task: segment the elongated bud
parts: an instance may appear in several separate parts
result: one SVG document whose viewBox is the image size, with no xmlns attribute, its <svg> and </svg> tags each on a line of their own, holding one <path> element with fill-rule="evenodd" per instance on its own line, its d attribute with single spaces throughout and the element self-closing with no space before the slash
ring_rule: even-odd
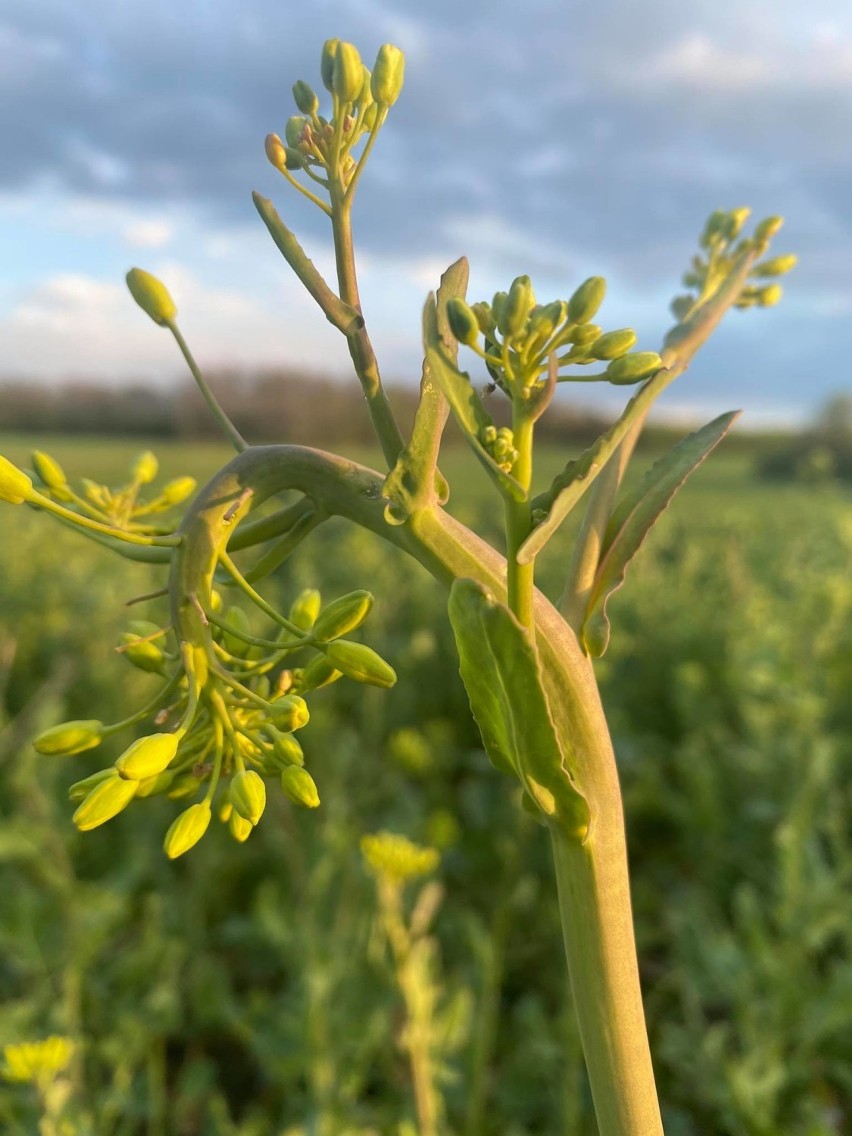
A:
<svg viewBox="0 0 852 1136">
<path fill-rule="evenodd" d="M 629 385 L 645 380 L 663 367 L 661 357 L 656 352 L 636 352 L 624 356 L 611 362 L 607 368 L 606 375 L 609 382 L 618 385 Z"/>
<path fill-rule="evenodd" d="M 257 825 L 262 815 L 266 805 L 266 787 L 261 777 L 254 770 L 240 771 L 232 779 L 229 790 L 229 799 L 237 813 L 252 825 Z"/>
<path fill-rule="evenodd" d="M 170 790 L 175 780 L 176 774 L 172 769 L 167 769 L 159 774 L 139 781 L 136 796 L 138 798 L 145 798 L 166 793 Z"/>
<path fill-rule="evenodd" d="M 133 298 L 142 310 L 158 325 L 165 326 L 174 320 L 177 314 L 177 308 L 169 292 L 163 283 L 149 273 L 139 268 L 133 268 L 126 275 L 127 285 Z"/>
<path fill-rule="evenodd" d="M 474 312 L 468 304 L 460 297 L 450 297 L 446 309 L 449 326 L 452 333 L 459 342 L 471 346 L 477 343 L 480 332 L 479 322 Z"/>
<path fill-rule="evenodd" d="M 508 294 L 504 291 L 500 291 L 495 293 L 492 299 L 491 308 L 492 315 L 496 326 L 501 335 L 505 335 L 505 315 L 508 298 Z"/>
<path fill-rule="evenodd" d="M 117 815 L 127 807 L 136 794 L 138 786 L 138 782 L 125 780 L 116 773 L 113 777 L 106 778 L 90 791 L 73 815 L 72 821 L 80 831 L 88 831 L 105 823 Z"/>
<path fill-rule="evenodd" d="M 745 223 L 748 219 L 751 213 L 751 208 L 743 206 L 729 211 L 726 228 L 726 235 L 729 240 L 734 240 L 740 233 Z"/>
<path fill-rule="evenodd" d="M 346 676 L 356 681 L 385 688 L 389 688 L 396 683 L 397 677 L 392 667 L 371 648 L 361 643 L 340 639 L 328 645 L 325 650 L 326 658 Z"/>
<path fill-rule="evenodd" d="M 275 735 L 273 743 L 273 753 L 267 756 L 271 766 L 271 771 L 277 771 L 289 765 L 304 766 L 304 756 L 301 745 L 292 733 L 284 733 Z"/>
<path fill-rule="evenodd" d="M 157 733 L 135 740 L 115 762 L 115 767 L 123 778 L 138 781 L 157 775 L 166 769 L 175 756 L 181 739 L 179 735 L 171 733 Z"/>
<path fill-rule="evenodd" d="M 369 591 L 357 590 L 335 600 L 322 610 L 312 628 L 312 636 L 316 642 L 325 642 L 339 638 L 358 628 L 367 617 L 374 603 L 374 597 Z"/>
<path fill-rule="evenodd" d="M 102 740 L 103 723 L 97 720 L 74 720 L 53 726 L 40 734 L 33 740 L 33 746 L 39 753 L 47 755 L 72 755 L 84 752 L 98 746 Z"/>
<path fill-rule="evenodd" d="M 236 632 L 244 634 L 251 634 L 251 627 L 247 616 L 242 608 L 234 606 L 229 608 L 225 616 L 224 622 Z M 239 634 L 230 634 L 226 631 L 223 636 L 224 646 L 228 652 L 240 658 L 244 658 L 252 649 L 251 645 L 246 642 Z"/>
<path fill-rule="evenodd" d="M 159 471 L 159 463 L 155 454 L 150 451 L 145 451 L 137 457 L 131 469 L 131 474 L 133 481 L 141 485 L 150 483 L 156 478 Z"/>
<path fill-rule="evenodd" d="M 571 343 L 577 347 L 588 347 L 602 336 L 602 331 L 601 326 L 589 323 L 585 324 L 576 325 L 570 328 L 565 337 L 567 342 Z"/>
<path fill-rule="evenodd" d="M 307 631 L 311 629 L 320 612 L 321 606 L 321 594 L 317 589 L 307 588 L 302 591 L 293 602 L 288 613 L 289 620 L 302 630 Z"/>
<path fill-rule="evenodd" d="M 706 249 L 711 246 L 717 237 L 723 234 L 728 221 L 728 214 L 723 210 L 715 210 L 708 218 L 699 240 L 699 246 Z"/>
<path fill-rule="evenodd" d="M 233 811 L 227 821 L 229 832 L 233 838 L 240 843 L 244 843 L 252 833 L 253 829 L 253 825 L 247 820 L 246 820 L 235 811 Z"/>
<path fill-rule="evenodd" d="M 72 784 L 68 789 L 68 798 L 73 803 L 78 803 L 84 800 L 93 789 L 107 780 L 117 778 L 117 773 L 113 767 L 98 771 L 79 781 Z"/>
<path fill-rule="evenodd" d="M 371 80 L 371 94 L 376 103 L 386 107 L 392 106 L 397 100 L 403 88 L 405 59 L 403 52 L 397 47 L 391 44 L 385 44 L 380 47 L 373 69 Z"/>
<path fill-rule="evenodd" d="M 292 91 L 295 103 L 298 109 L 303 115 L 312 116 L 317 112 L 319 105 L 319 101 L 318 97 L 312 88 L 305 81 L 299 80 L 293 85 Z"/>
<path fill-rule="evenodd" d="M 273 700 L 270 706 L 270 716 L 277 728 L 285 732 L 291 732 L 305 726 L 311 717 L 305 700 L 297 695 L 287 694 Z"/>
<path fill-rule="evenodd" d="M 757 277 L 770 277 L 783 275 L 790 271 L 797 264 L 798 258 L 795 254 L 786 254 L 777 256 L 756 265 L 752 270 L 752 274 Z"/>
<path fill-rule="evenodd" d="M 363 63 L 357 49 L 353 44 L 346 42 L 339 42 L 335 52 L 332 79 L 332 91 L 342 103 L 351 103 L 357 101 L 363 82 Z"/>
<path fill-rule="evenodd" d="M 59 464 L 49 455 L 42 451 L 34 451 L 31 456 L 32 465 L 41 482 L 61 499 L 66 500 L 70 499 L 66 475 Z"/>
<path fill-rule="evenodd" d="M 200 841 L 209 826 L 212 814 L 210 804 L 205 801 L 191 806 L 178 816 L 167 831 L 163 847 L 168 858 L 173 860 L 182 855 Z"/>
<path fill-rule="evenodd" d="M 331 684 L 342 677 L 342 672 L 338 669 L 323 655 L 316 655 L 300 673 L 299 688 L 304 691 L 312 691 Z"/>
<path fill-rule="evenodd" d="M 22 504 L 30 498 L 32 491 L 32 482 L 30 478 L 5 458 L 0 455 L 0 500 L 12 504 Z"/>
<path fill-rule="evenodd" d="M 755 227 L 753 239 L 759 244 L 766 244 L 774 238 L 783 226 L 784 222 L 783 217 L 775 215 L 765 218 Z"/>
<path fill-rule="evenodd" d="M 193 495 L 197 487 L 197 480 L 190 476 L 183 476 L 170 481 L 164 486 L 160 496 L 164 504 L 169 507 L 173 507 L 183 503 Z"/>
<path fill-rule="evenodd" d="M 509 336 L 517 336 L 524 330 L 529 314 L 535 304 L 535 297 L 529 276 L 523 275 L 516 278 L 511 285 L 507 298 L 503 319 L 506 329 L 504 333 Z"/>
<path fill-rule="evenodd" d="M 603 335 L 593 342 L 589 349 L 591 356 L 599 360 L 614 360 L 626 354 L 635 344 L 637 336 L 633 329 L 620 329 Z"/>
<path fill-rule="evenodd" d="M 333 92 L 334 67 L 337 48 L 341 41 L 336 38 L 332 38 L 325 41 L 322 51 L 320 68 L 321 72 L 321 78 L 324 86 L 329 92 Z"/>
<path fill-rule="evenodd" d="M 281 772 L 281 787 L 285 794 L 296 804 L 305 808 L 316 808 L 321 804 L 316 784 L 310 774 L 305 769 L 298 766 L 289 766 Z"/>
<path fill-rule="evenodd" d="M 149 624 L 142 621 L 135 621 L 130 630 L 121 635 L 120 641 L 123 648 L 121 652 L 131 664 L 148 673 L 162 673 L 165 662 L 165 656 L 160 646 L 147 637 L 160 630 L 156 624 Z"/>
<path fill-rule="evenodd" d="M 568 302 L 568 318 L 572 323 L 584 324 L 591 321 L 602 304 L 606 291 L 606 282 L 604 278 L 596 276 L 589 278 L 577 288 Z"/>
</svg>

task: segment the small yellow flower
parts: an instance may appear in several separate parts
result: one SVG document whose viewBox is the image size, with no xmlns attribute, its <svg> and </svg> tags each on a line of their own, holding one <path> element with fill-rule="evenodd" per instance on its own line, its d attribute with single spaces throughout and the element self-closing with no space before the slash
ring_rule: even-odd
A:
<svg viewBox="0 0 852 1136">
<path fill-rule="evenodd" d="M 4 1047 L 3 1054 L 5 1064 L 2 1070 L 2 1075 L 7 1081 L 24 1082 L 38 1082 L 51 1081 L 69 1065 L 74 1053 L 74 1043 L 67 1038 L 54 1035 L 43 1041 L 11 1044 Z"/>
<path fill-rule="evenodd" d="M 385 831 L 375 834 L 365 835 L 361 840 L 361 850 L 368 867 L 375 875 L 387 877 L 401 883 L 434 872 L 440 861 L 440 854 L 436 849 L 417 845 L 403 836 Z"/>
</svg>

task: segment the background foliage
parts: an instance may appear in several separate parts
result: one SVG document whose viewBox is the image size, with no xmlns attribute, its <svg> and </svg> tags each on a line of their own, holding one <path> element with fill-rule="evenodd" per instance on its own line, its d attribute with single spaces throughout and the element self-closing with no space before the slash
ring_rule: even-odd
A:
<svg viewBox="0 0 852 1136">
<path fill-rule="evenodd" d="M 303 586 L 319 586 L 327 598 L 364 586 L 378 595 L 369 640 L 403 677 L 391 693 L 341 684 L 323 693 L 302 739 L 324 804 L 301 814 L 273 793 L 267 818 L 244 847 L 219 826 L 185 859 L 167 863 L 159 844 L 177 806 L 158 799 L 83 837 L 72 828 L 65 788 L 104 762 L 99 757 L 39 758 L 27 742 L 38 729 L 68 717 L 120 718 L 136 705 L 151 681 L 109 650 L 129 617 L 156 618 L 153 603 L 127 613 L 123 601 L 160 585 L 161 576 L 141 565 L 119 565 L 104 552 L 22 509 L 7 512 L 0 561 L 0 1045 L 64 1033 L 82 1044 L 69 1074 L 79 1130 L 93 1136 L 405 1136 L 412 1117 L 398 996 L 378 923 L 375 889 L 358 853 L 360 835 L 385 827 L 441 849 L 442 902 L 434 918 L 434 1038 L 449 1132 L 470 1136 L 588 1136 L 595 1130 L 558 951 L 559 926 L 545 836 L 488 764 L 471 721 L 441 595 L 418 566 L 361 532 L 328 522 L 269 585 L 287 603 Z M 600 670 L 624 783 L 643 979 L 667 1132 L 674 1136 L 835 1136 L 852 1128 L 852 967 L 850 794 L 852 645 L 852 512 L 846 488 L 756 481 L 748 455 L 716 456 L 683 492 L 613 601 L 615 635 Z M 119 480 L 138 444 L 38 440 L 73 475 Z M 451 508 L 494 538 L 500 526 L 477 475 L 451 453 L 444 469 L 457 489 Z M 212 474 L 224 455 L 216 446 L 158 445 L 164 476 Z M 0 1121 L 10 1133 L 38 1131 L 32 1086 L 0 1083 Z M 541 561 L 544 590 L 558 590 L 564 540 Z M 4 438 L 2 453 L 25 462 L 27 439 Z M 541 451 L 541 480 L 560 465 L 560 453 Z M 564 1077 L 566 1045 L 577 1054 L 573 1076 Z"/>
</svg>

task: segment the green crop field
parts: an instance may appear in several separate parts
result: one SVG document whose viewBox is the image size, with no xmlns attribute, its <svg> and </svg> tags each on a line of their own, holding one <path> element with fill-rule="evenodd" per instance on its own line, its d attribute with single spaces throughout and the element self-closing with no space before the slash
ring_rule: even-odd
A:
<svg viewBox="0 0 852 1136">
<path fill-rule="evenodd" d="M 518 790 L 489 766 L 469 711 L 441 593 L 416 563 L 341 521 L 324 523 L 262 590 L 284 607 L 308 585 L 330 599 L 355 587 L 377 594 L 369 641 L 407 680 L 389 691 L 341 683 L 319 693 L 302 741 L 323 805 L 301 812 L 276 794 L 252 839 L 238 846 L 218 822 L 198 848 L 173 863 L 162 854 L 162 837 L 179 806 L 156 798 L 88 834 L 73 829 L 66 787 L 103 765 L 103 756 L 43 757 L 28 742 L 35 733 L 66 718 L 120 719 L 157 686 L 110 648 L 130 618 L 167 620 L 163 599 L 126 609 L 124 601 L 162 586 L 164 570 L 121 561 L 43 516 L 3 507 L 0 581 L 0 1047 L 60 1034 L 80 1043 L 61 1090 L 79 1132 L 91 1136 L 401 1136 L 415 1131 L 397 988 L 380 930 L 374 880 L 363 866 L 360 837 L 386 828 L 441 851 L 439 868 L 405 893 L 419 909 L 430 946 L 423 995 L 434 999 L 434 1047 L 449 1131 L 460 1136 L 591 1136 L 596 1129 L 559 954 L 560 932 L 546 835 L 518 805 Z M 719 454 L 694 476 L 641 551 L 612 607 L 619 618 L 600 672 L 624 786 L 643 987 L 668 1136 L 837 1136 L 852 1129 L 852 840 L 849 823 L 852 775 L 852 493 L 841 488 L 759 483 L 746 453 Z M 0 452 L 24 466 L 33 445 L 53 453 L 72 478 L 119 481 L 140 446 L 107 441 L 0 437 Z M 501 526 L 475 464 L 459 449 L 444 462 L 459 492 L 450 509 L 494 538 Z M 227 455 L 220 446 L 157 444 L 163 476 L 209 476 Z M 24 1136 L 40 1131 L 32 1085 L 0 1082 L 0 1131 Z M 541 585 L 554 596 L 570 549 L 570 529 L 554 540 L 542 560 Z M 542 479 L 565 459 L 546 450 L 539 457 Z M 566 1077 L 565 1046 L 576 1058 Z"/>
</svg>

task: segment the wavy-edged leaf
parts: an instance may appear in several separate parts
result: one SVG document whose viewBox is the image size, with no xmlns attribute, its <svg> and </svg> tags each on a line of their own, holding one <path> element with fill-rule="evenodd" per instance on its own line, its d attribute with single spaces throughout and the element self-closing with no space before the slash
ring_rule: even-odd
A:
<svg viewBox="0 0 852 1136">
<path fill-rule="evenodd" d="M 500 490 L 516 501 L 525 501 L 527 497 L 526 491 L 511 475 L 501 469 L 479 441 L 483 429 L 493 423 L 473 385 L 468 374 L 459 370 L 439 332 L 435 299 L 432 295 L 426 303 L 423 322 L 426 363 L 433 376 L 439 384 L 457 420 L 475 455 Z"/>
<path fill-rule="evenodd" d="M 383 494 L 390 500 L 384 515 L 390 524 L 400 524 L 413 513 L 434 503 L 444 504 L 449 496 L 449 488 L 437 465 L 441 437 L 449 412 L 448 403 L 428 364 L 424 358 L 420 390 L 420 396 L 411 436 L 384 483 Z M 436 306 L 437 331 L 454 361 L 457 357 L 457 344 L 450 332 L 446 314 L 447 301 L 453 296 L 464 297 L 468 285 L 469 269 L 467 259 L 462 257 L 451 265 L 441 277 Z"/>
<path fill-rule="evenodd" d="M 532 499 L 532 509 L 544 510 L 547 514 L 521 545 L 516 558 L 519 564 L 531 563 L 602 471 L 634 424 L 639 421 L 670 380 L 669 371 L 661 370 L 652 377 L 628 403 L 619 419 L 578 458 L 568 462 L 563 470 L 557 474 L 548 490 Z"/>
<path fill-rule="evenodd" d="M 722 415 L 688 436 L 652 466 L 636 489 L 626 495 L 612 515 L 605 534 L 597 573 L 590 597 L 582 630 L 582 639 L 589 654 L 598 656 L 603 654 L 609 642 L 610 624 L 605 610 L 609 597 L 622 586 L 628 566 L 653 526 L 690 474 L 697 469 L 726 434 L 741 412 L 733 411 Z"/>
<path fill-rule="evenodd" d="M 500 771 L 515 773 L 542 813 L 572 836 L 582 840 L 587 832 L 590 816 L 586 800 L 573 783 L 566 766 L 542 683 L 537 651 L 529 635 L 508 608 L 491 597 L 480 584 L 470 579 L 455 580 L 450 592 L 449 614 L 460 659 L 460 672 L 488 757 Z"/>
</svg>

